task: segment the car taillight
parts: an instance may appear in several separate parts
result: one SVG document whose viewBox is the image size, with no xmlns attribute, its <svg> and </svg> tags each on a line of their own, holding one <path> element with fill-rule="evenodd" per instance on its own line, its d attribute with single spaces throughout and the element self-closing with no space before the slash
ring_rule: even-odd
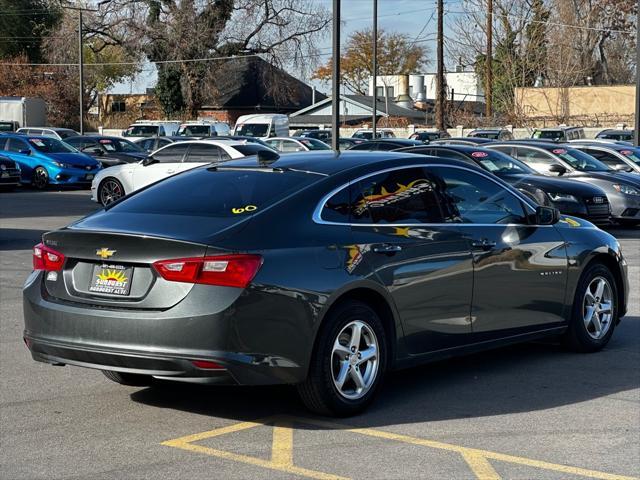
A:
<svg viewBox="0 0 640 480">
<path fill-rule="evenodd" d="M 152 265 L 164 280 L 172 281 L 244 288 L 249 284 L 256 274 L 262 263 L 262 257 L 258 255 L 242 254 L 211 256 L 199 258 L 186 258 L 157 261 Z"/>
<path fill-rule="evenodd" d="M 64 255 L 46 246 L 42 242 L 33 247 L 33 266 L 34 270 L 57 271 L 61 271 L 64 263 L 65 258 Z"/>
</svg>

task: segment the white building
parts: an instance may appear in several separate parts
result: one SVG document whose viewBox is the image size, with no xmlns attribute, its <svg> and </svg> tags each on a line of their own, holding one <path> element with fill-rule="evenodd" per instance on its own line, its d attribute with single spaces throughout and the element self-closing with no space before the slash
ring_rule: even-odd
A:
<svg viewBox="0 0 640 480">
<path fill-rule="evenodd" d="M 458 71 L 454 72 L 445 72 L 445 78 L 447 90 L 447 98 L 459 101 L 480 102 L 484 102 L 484 91 L 480 80 L 476 73 L 471 71 Z M 418 100 L 418 96 L 421 92 L 424 96 L 423 99 L 430 100 L 435 100 L 436 94 L 436 73 L 427 73 L 425 74 L 416 74 L 408 75 L 409 82 L 409 90 L 407 93 L 414 101 Z M 377 93 L 378 97 L 385 97 L 385 87 L 388 98 L 394 98 L 401 94 L 402 75 L 381 75 L 377 77 Z M 369 82 L 368 94 L 373 96 L 373 77 L 370 77 Z"/>
</svg>

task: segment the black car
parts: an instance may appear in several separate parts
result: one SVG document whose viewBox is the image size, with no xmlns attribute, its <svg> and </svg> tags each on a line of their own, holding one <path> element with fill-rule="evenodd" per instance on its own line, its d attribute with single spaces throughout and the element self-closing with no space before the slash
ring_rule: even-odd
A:
<svg viewBox="0 0 640 480">
<path fill-rule="evenodd" d="M 258 144 L 271 149 L 274 150 L 269 144 L 262 140 L 258 138 L 249 136 L 233 135 L 227 136 L 217 136 L 215 140 L 244 140 L 249 143 L 253 143 Z"/>
<path fill-rule="evenodd" d="M 576 148 L 571 144 L 567 145 L 541 141 L 522 140 L 508 142 L 488 144 L 486 148 L 503 152 L 523 162 L 536 171 L 545 175 L 576 180 L 598 186 L 605 191 L 610 204 L 612 220 L 618 223 L 631 226 L 640 224 L 640 176 L 633 173 L 620 172 L 611 168 L 590 155 Z"/>
<path fill-rule="evenodd" d="M 494 142 L 492 140 L 487 138 L 479 137 L 453 137 L 449 138 L 436 140 L 430 143 L 436 144 L 459 145 L 469 145 L 471 146 L 478 145 L 478 146 Z"/>
<path fill-rule="evenodd" d="M 634 141 L 634 131 L 632 130 L 606 129 L 601 131 L 596 135 L 595 139 L 604 139 L 621 141 L 632 142 Z"/>
<path fill-rule="evenodd" d="M 69 144 L 82 152 L 91 156 L 100 162 L 104 168 L 115 165 L 137 162 L 149 156 L 141 147 L 128 140 L 118 137 L 95 135 L 83 135 L 65 138 L 65 143 Z"/>
<path fill-rule="evenodd" d="M 372 151 L 390 151 L 405 147 L 418 146 L 424 145 L 423 141 L 416 140 L 397 138 L 382 138 L 374 140 L 369 140 L 352 146 L 347 150 Z"/>
<path fill-rule="evenodd" d="M 25 342 L 36 361 L 100 369 L 113 381 L 130 385 L 146 385 L 154 378 L 217 384 L 294 384 L 309 409 L 325 414 L 348 415 L 361 411 L 372 400 L 386 371 L 459 354 L 554 335 L 578 351 L 594 352 L 606 346 L 620 318 L 626 314 L 628 295 L 627 267 L 616 238 L 585 221 L 560 216 L 555 208 L 539 206 L 497 177 L 466 162 L 393 152 L 323 152 L 291 153 L 270 161 L 252 157 L 194 168 L 144 188 L 60 230 L 46 233 L 34 250 L 34 270 L 25 281 L 24 293 Z"/>
<path fill-rule="evenodd" d="M 424 131 L 416 132 L 410 135 L 408 139 L 418 140 L 424 143 L 429 143 L 435 140 L 446 138 L 450 138 L 450 134 L 444 130 L 438 130 L 436 131 Z"/>
<path fill-rule="evenodd" d="M 20 184 L 21 172 L 19 165 L 14 161 L 6 156 L 0 155 L 0 189 L 5 190 L 11 190 Z"/>
<path fill-rule="evenodd" d="M 610 206 L 605 192 L 600 187 L 577 181 L 545 176 L 536 172 L 525 164 L 501 152 L 484 148 L 454 145 L 429 145 L 431 146 L 405 148 L 398 151 L 422 154 L 468 162 L 478 166 L 492 173 L 530 197 L 538 204 L 555 207 L 563 214 L 572 215 L 583 218 L 597 225 L 606 225 L 610 223 Z"/>
<path fill-rule="evenodd" d="M 329 143 L 332 136 L 332 130 L 321 130 L 309 130 L 303 131 L 293 136 L 297 136 L 317 139 L 322 141 L 326 143 Z"/>
</svg>

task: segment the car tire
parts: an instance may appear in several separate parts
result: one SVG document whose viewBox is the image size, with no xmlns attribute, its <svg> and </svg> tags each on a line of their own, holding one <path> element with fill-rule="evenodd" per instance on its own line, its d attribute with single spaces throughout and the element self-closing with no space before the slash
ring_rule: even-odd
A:
<svg viewBox="0 0 640 480">
<path fill-rule="evenodd" d="M 131 386 L 148 386 L 152 383 L 153 379 L 152 377 L 148 375 L 125 373 L 125 372 L 108 371 L 104 370 L 106 371 L 102 371 L 105 377 L 114 382 L 122 385 Z"/>
<path fill-rule="evenodd" d="M 599 263 L 593 263 L 587 267 L 581 276 L 576 289 L 569 326 L 563 337 L 564 344 L 571 349 L 578 352 L 597 352 L 606 346 L 612 335 L 618 319 L 618 294 L 615 278 L 607 267 Z M 602 285 L 602 292 L 598 289 Z"/>
<path fill-rule="evenodd" d="M 49 184 L 49 175 L 46 169 L 41 166 L 37 166 L 34 170 L 32 174 L 32 183 L 33 187 L 39 190 L 44 190 Z"/>
<path fill-rule="evenodd" d="M 370 404 L 380 387 L 387 363 L 387 339 L 381 319 L 369 305 L 355 300 L 349 300 L 336 306 L 327 316 L 319 332 L 315 348 L 311 360 L 307 379 L 296 387 L 303 402 L 308 409 L 318 414 L 332 416 L 349 416 L 361 412 Z M 354 336 L 356 330 L 360 332 L 358 343 Z"/>
<path fill-rule="evenodd" d="M 125 195 L 124 189 L 120 181 L 113 177 L 108 177 L 99 184 L 97 195 L 99 202 L 104 206 L 105 206 L 116 201 Z"/>
</svg>

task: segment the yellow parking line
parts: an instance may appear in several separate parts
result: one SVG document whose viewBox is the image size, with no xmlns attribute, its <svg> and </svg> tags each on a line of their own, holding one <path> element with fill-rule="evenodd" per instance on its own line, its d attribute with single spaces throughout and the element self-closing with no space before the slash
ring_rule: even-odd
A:
<svg viewBox="0 0 640 480">
<path fill-rule="evenodd" d="M 478 480 L 501 480 L 501 478 L 489 462 L 486 457 L 479 455 L 466 452 L 461 455 L 476 476 Z"/>
<path fill-rule="evenodd" d="M 500 477 L 491 464 L 492 460 L 590 478 L 604 480 L 640 480 L 636 478 L 547 462 L 485 450 L 477 449 L 380 430 L 365 428 L 351 428 L 347 425 L 309 418 L 300 418 L 285 416 L 278 416 L 252 422 L 244 422 L 163 442 L 163 445 L 253 465 L 320 480 L 349 480 L 340 476 L 298 467 L 293 464 L 293 424 L 298 423 L 339 430 L 394 441 L 452 452 L 460 454 L 474 474 L 480 480 L 500 480 Z M 198 445 L 193 442 L 265 425 L 273 425 L 272 452 L 271 461 Z"/>
<path fill-rule="evenodd" d="M 291 424 L 282 424 L 278 425 L 275 425 L 273 430 L 272 451 L 272 462 L 279 465 L 288 466 L 293 466 L 293 429 Z"/>
</svg>

